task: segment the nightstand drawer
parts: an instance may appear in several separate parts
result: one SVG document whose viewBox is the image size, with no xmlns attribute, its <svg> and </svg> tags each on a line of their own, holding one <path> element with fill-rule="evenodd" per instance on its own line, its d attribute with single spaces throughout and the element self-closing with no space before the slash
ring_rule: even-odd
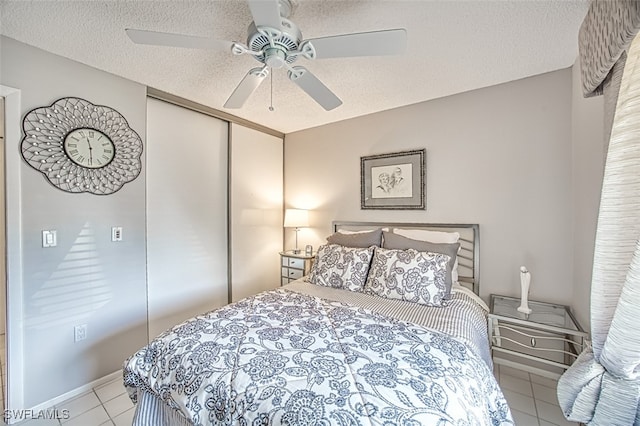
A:
<svg viewBox="0 0 640 426">
<path fill-rule="evenodd" d="M 288 266 L 292 268 L 304 269 L 305 263 L 304 259 L 296 258 L 288 258 L 289 262 Z"/>
<path fill-rule="evenodd" d="M 281 273 L 282 277 L 286 277 L 290 279 L 297 279 L 302 277 L 304 271 L 300 269 L 299 269 L 282 268 L 282 269 Z"/>
<path fill-rule="evenodd" d="M 504 348 L 520 352 L 558 362 L 565 362 L 564 357 L 564 351 L 569 349 L 564 346 L 570 344 L 575 345 L 577 344 L 564 336 L 509 324 L 501 324 L 495 326 L 493 330 L 493 344 L 494 348 Z M 578 353 L 578 349 L 573 351 Z"/>
</svg>

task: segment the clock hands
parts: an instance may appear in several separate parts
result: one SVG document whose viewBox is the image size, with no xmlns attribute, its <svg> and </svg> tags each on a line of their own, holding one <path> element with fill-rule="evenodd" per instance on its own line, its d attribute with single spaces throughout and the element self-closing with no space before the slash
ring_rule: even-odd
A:
<svg viewBox="0 0 640 426">
<path fill-rule="evenodd" d="M 89 148 L 89 164 L 91 165 L 93 164 L 92 155 L 92 151 L 93 149 L 90 142 L 89 138 L 88 137 L 86 138 Z"/>
</svg>

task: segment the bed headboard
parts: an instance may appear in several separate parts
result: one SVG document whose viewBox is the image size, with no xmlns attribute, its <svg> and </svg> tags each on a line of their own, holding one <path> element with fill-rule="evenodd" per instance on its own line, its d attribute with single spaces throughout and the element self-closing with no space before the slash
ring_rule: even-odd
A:
<svg viewBox="0 0 640 426">
<path fill-rule="evenodd" d="M 448 232 L 458 232 L 460 235 L 460 241 L 461 246 L 458 256 L 458 261 L 459 283 L 464 286 L 470 289 L 479 295 L 479 224 L 440 224 L 418 223 L 397 223 L 334 221 L 332 224 L 333 231 L 344 230 L 359 231 L 364 230 L 382 228 L 421 229 Z"/>
</svg>

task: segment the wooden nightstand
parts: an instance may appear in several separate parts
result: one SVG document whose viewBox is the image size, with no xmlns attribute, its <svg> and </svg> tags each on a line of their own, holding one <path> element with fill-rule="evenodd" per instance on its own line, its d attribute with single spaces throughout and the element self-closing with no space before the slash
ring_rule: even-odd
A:
<svg viewBox="0 0 640 426">
<path fill-rule="evenodd" d="M 527 315 L 517 311 L 521 299 L 506 296 L 490 295 L 489 335 L 494 363 L 517 368 L 548 377 L 557 377 L 572 364 L 584 348 L 588 335 L 580 326 L 568 306 L 536 301 L 528 301 L 533 313 Z"/>
<path fill-rule="evenodd" d="M 281 285 L 287 284 L 292 281 L 307 275 L 310 271 L 315 255 L 305 255 L 304 253 L 296 254 L 289 252 L 280 252 L 281 260 Z"/>
</svg>

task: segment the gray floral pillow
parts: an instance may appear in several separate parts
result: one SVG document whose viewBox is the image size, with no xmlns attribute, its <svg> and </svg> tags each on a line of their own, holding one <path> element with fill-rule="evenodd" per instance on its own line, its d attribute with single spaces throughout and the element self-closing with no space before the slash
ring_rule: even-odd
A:
<svg viewBox="0 0 640 426">
<path fill-rule="evenodd" d="M 420 252 L 413 249 L 404 250 L 376 248 L 374 254 L 370 271 L 366 283 L 365 292 L 387 298 L 408 301 L 431 306 L 444 306 L 447 292 L 446 279 L 447 268 L 450 256 L 440 253 Z"/>
<path fill-rule="evenodd" d="M 320 247 L 317 253 L 316 258 L 309 275 L 306 281 L 313 284 L 335 288 L 340 288 L 352 291 L 362 291 L 365 285 L 374 248 L 359 248 L 347 247 L 336 244 L 328 244 Z"/>
</svg>

